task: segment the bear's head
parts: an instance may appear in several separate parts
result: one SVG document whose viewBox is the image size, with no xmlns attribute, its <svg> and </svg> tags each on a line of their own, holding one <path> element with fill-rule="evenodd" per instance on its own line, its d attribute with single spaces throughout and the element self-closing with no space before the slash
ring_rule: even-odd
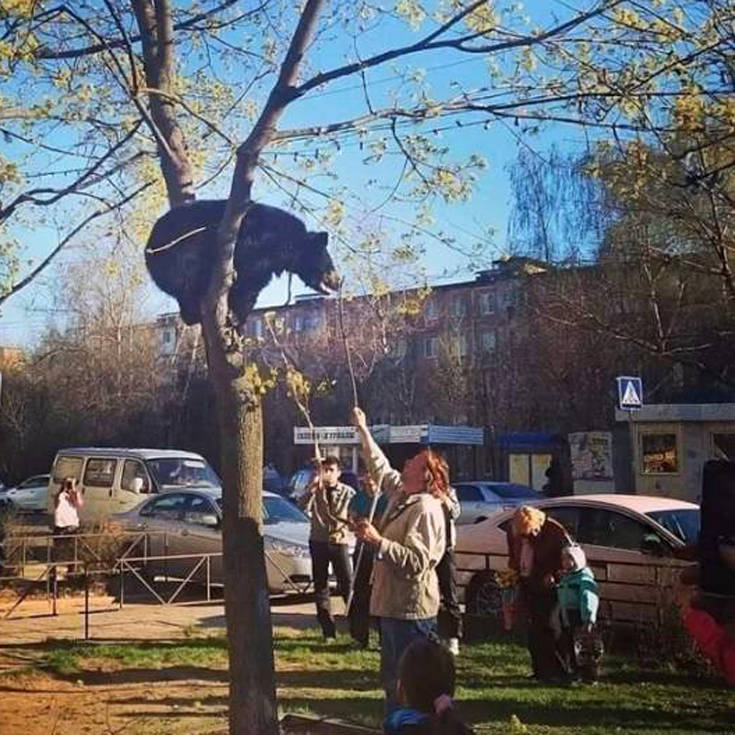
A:
<svg viewBox="0 0 735 735">
<path fill-rule="evenodd" d="M 340 285 L 340 279 L 332 260 L 327 250 L 328 234 L 324 232 L 307 232 L 295 261 L 293 270 L 307 286 L 322 294 L 327 295 L 339 289 Z"/>
</svg>

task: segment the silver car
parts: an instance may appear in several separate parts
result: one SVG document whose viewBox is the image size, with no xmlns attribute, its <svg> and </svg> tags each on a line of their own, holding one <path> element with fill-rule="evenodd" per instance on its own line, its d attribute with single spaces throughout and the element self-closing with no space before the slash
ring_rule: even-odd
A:
<svg viewBox="0 0 735 735">
<path fill-rule="evenodd" d="M 457 494 L 461 509 L 461 513 L 457 521 L 457 525 L 462 525 L 482 522 L 494 513 L 504 510 L 509 510 L 518 506 L 542 500 L 544 496 L 530 487 L 516 483 L 487 480 L 457 482 L 453 484 Z"/>
<path fill-rule="evenodd" d="M 163 574 L 176 578 L 186 579 L 197 564 L 209 554 L 210 583 L 223 584 L 221 489 L 207 489 L 171 491 L 156 496 L 129 511 L 115 515 L 114 520 L 126 530 L 145 532 L 148 540 L 147 556 L 154 557 L 146 563 L 146 572 L 151 576 Z M 268 586 L 271 593 L 303 592 L 311 581 L 311 562 L 308 542 L 310 527 L 308 518 L 291 503 L 274 493 L 263 492 L 264 535 Z M 206 580 L 206 562 L 203 562 L 192 578 L 197 581 Z M 142 548 L 133 550 L 132 557 L 142 556 Z"/>
<path fill-rule="evenodd" d="M 49 474 L 31 476 L 16 486 L 9 488 L 0 491 L 0 505 L 24 511 L 45 511 L 47 507 L 47 498 L 49 479 Z"/>
</svg>

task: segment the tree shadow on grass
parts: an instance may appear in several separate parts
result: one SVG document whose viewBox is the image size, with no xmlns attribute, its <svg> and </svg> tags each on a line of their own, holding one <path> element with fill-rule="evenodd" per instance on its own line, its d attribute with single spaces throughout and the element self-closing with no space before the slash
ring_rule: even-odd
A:
<svg viewBox="0 0 735 735">
<path fill-rule="evenodd" d="M 678 708 L 621 705 L 613 700 L 602 702 L 598 699 L 585 702 L 565 702 L 553 704 L 541 701 L 532 702 L 514 697 L 491 698 L 493 699 L 462 699 L 459 704 L 460 710 L 469 723 L 488 722 L 509 722 L 512 715 L 516 715 L 524 724 L 548 727 L 562 727 L 597 728 L 612 731 L 616 730 L 626 732 L 635 729 L 646 731 L 659 731 L 674 730 L 684 733 L 711 732 L 715 733 L 732 732 L 732 715 L 730 710 L 723 707 L 722 711 L 714 712 L 704 706 L 698 712 L 683 712 Z"/>
<path fill-rule="evenodd" d="M 195 696 L 167 696 L 155 699 L 156 706 L 167 706 L 173 708 L 187 708 L 195 706 L 206 715 L 206 709 L 215 707 L 219 708 L 228 706 L 230 697 L 226 694 L 222 695 L 210 694 L 202 696 L 200 691 Z M 152 703 L 151 697 L 144 695 L 134 695 L 129 697 L 115 698 L 115 705 L 121 705 L 150 706 Z"/>
</svg>

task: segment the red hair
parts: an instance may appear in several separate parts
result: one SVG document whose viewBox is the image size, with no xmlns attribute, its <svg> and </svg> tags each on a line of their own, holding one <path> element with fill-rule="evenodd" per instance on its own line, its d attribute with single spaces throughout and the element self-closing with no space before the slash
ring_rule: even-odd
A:
<svg viewBox="0 0 735 735">
<path fill-rule="evenodd" d="M 447 495 L 449 488 L 449 470 L 447 462 L 443 457 L 432 450 L 427 448 L 420 451 L 417 456 L 424 456 L 427 470 L 426 481 L 426 491 L 434 496 Z"/>
</svg>

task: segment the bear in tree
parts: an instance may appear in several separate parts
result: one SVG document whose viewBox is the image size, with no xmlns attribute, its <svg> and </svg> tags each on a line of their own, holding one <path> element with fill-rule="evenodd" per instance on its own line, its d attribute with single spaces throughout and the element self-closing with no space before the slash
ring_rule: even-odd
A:
<svg viewBox="0 0 735 735">
<path fill-rule="evenodd" d="M 327 232 L 309 232 L 299 218 L 278 208 L 256 203 L 251 205 L 241 224 L 234 250 L 234 265 L 236 276 L 229 293 L 229 308 L 238 325 L 242 325 L 253 307 L 260 292 L 273 276 L 288 271 L 299 276 L 305 285 L 325 295 L 339 288 L 339 278 L 327 249 Z M 213 270 L 213 260 L 217 229 L 225 210 L 226 200 L 200 200 L 173 208 L 156 221 L 145 249 L 146 265 L 154 281 L 160 289 L 177 299 L 182 320 L 189 325 L 201 323 L 200 304 L 209 286 Z"/>
</svg>

